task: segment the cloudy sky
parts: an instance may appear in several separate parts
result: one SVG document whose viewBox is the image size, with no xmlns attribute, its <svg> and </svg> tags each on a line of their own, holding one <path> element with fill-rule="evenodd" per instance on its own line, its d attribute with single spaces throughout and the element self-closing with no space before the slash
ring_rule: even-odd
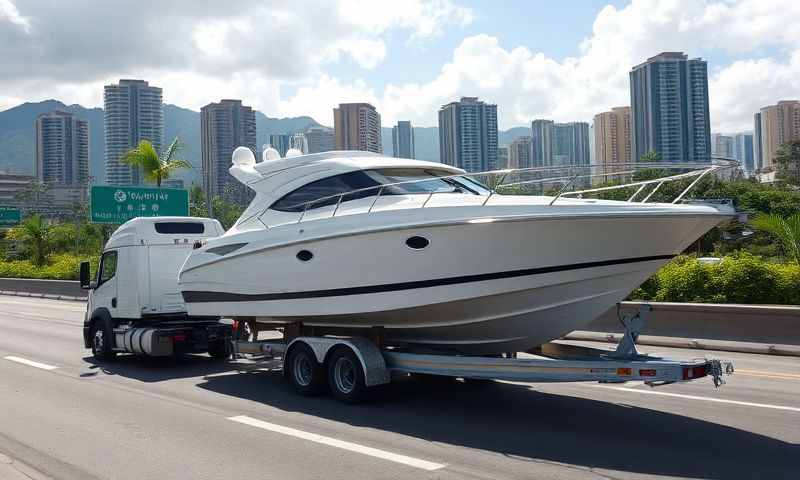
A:
<svg viewBox="0 0 800 480">
<path fill-rule="evenodd" d="M 164 101 L 193 109 L 222 98 L 237 98 L 273 117 L 310 115 L 324 124 L 332 124 L 332 106 L 343 101 L 368 101 L 379 107 L 385 126 L 404 118 L 422 126 L 435 125 L 437 107 L 460 96 L 478 96 L 498 105 L 501 128 L 528 124 L 532 118 L 590 121 L 595 113 L 629 103 L 628 72 L 632 66 L 661 51 L 682 51 L 709 61 L 712 130 L 730 132 L 752 128 L 752 112 L 779 99 L 800 98 L 800 0 L 640 0 L 628 1 L 352 0 L 178 0 L 147 3 L 137 0 L 0 0 L 0 111 L 22 102 L 53 98 L 86 106 L 102 106 L 102 86 L 121 78 L 142 78 L 164 88 Z"/>
</svg>

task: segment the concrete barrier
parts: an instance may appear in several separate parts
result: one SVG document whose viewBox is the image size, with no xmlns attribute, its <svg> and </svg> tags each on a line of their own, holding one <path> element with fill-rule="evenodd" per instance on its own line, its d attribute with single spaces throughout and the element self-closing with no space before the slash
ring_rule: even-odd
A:
<svg viewBox="0 0 800 480">
<path fill-rule="evenodd" d="M 618 319 L 618 309 L 627 312 L 636 311 L 644 303 L 651 305 L 652 311 L 648 314 L 643 334 L 653 336 L 716 340 L 767 344 L 800 346 L 800 306 L 762 305 L 665 303 L 635 302 L 622 302 L 618 307 L 614 307 L 580 330 L 595 332 L 622 333 L 624 329 Z"/>
<path fill-rule="evenodd" d="M 25 296 L 39 296 L 46 298 L 85 299 L 87 292 L 81 289 L 78 281 L 68 280 L 52 280 L 30 279 L 6 278 L 0 278 L 0 292 L 7 294 L 15 294 Z"/>
</svg>

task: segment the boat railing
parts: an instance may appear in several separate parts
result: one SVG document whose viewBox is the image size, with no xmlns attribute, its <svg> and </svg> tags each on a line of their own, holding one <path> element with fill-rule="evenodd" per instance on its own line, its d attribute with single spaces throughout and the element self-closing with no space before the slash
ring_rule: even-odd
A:
<svg viewBox="0 0 800 480">
<path fill-rule="evenodd" d="M 467 178 L 469 182 L 459 188 L 470 190 L 477 178 L 486 178 L 485 198 L 481 205 L 487 205 L 493 197 L 513 187 L 526 187 L 539 185 L 544 195 L 544 184 L 562 184 L 552 197 L 548 205 L 554 205 L 559 199 L 577 196 L 579 198 L 592 194 L 635 187 L 639 187 L 627 198 L 627 202 L 647 203 L 664 184 L 693 178 L 690 184 L 678 193 L 670 203 L 680 203 L 701 179 L 714 172 L 737 167 L 737 162 L 722 161 L 717 163 L 680 163 L 646 162 L 535 167 L 497 170 L 482 172 L 463 173 L 394 182 L 351 190 L 323 197 L 289 207 L 289 211 L 302 211 L 296 223 L 303 222 L 309 210 L 324 206 L 336 205 L 328 218 L 336 217 L 342 204 L 350 197 L 354 199 L 367 198 L 373 195 L 363 195 L 369 192 L 376 192 L 366 213 L 372 213 L 379 199 L 391 188 L 440 180 Z M 606 183 L 617 177 L 630 180 L 602 186 L 570 190 L 580 180 L 604 179 Z M 644 180 L 634 180 L 635 174 L 642 170 L 679 170 L 680 173 Z M 434 195 L 454 192 L 433 190 L 426 193 L 427 197 L 418 209 L 427 207 Z M 650 185 L 656 185 L 640 200 L 636 200 Z M 526 175 L 543 175 L 543 178 L 520 179 Z"/>
</svg>

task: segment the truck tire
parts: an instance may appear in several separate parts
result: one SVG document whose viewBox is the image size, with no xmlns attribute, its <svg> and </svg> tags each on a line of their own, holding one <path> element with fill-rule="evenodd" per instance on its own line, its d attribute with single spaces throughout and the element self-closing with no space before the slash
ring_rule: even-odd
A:
<svg viewBox="0 0 800 480">
<path fill-rule="evenodd" d="M 284 367 L 287 377 L 296 391 L 302 395 L 312 396 L 323 393 L 326 385 L 325 371 L 322 365 L 317 361 L 316 357 L 311 349 L 307 344 L 299 343 L 292 348 L 284 362 Z"/>
<path fill-rule="evenodd" d="M 90 331 L 91 350 L 95 359 L 101 362 L 114 360 L 117 352 L 112 349 L 113 336 L 113 332 L 110 320 L 105 318 L 97 318 L 92 324 Z"/>
<path fill-rule="evenodd" d="M 212 358 L 219 359 L 225 359 L 229 357 L 230 353 L 228 347 L 228 342 L 224 340 L 217 340 L 209 343 L 208 353 Z"/>
<path fill-rule="evenodd" d="M 360 361 L 353 351 L 347 347 L 339 347 L 331 353 L 327 363 L 328 371 L 328 381 L 329 387 L 334 397 L 341 401 L 352 404 L 362 402 L 367 400 L 370 392 L 365 383 L 365 375 Z"/>
</svg>

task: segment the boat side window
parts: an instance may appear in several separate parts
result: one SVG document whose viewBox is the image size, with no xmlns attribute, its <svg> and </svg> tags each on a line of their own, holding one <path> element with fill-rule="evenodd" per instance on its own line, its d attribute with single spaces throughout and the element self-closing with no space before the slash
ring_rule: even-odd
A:
<svg viewBox="0 0 800 480">
<path fill-rule="evenodd" d="M 117 265 L 117 251 L 107 251 L 102 255 L 98 275 L 98 286 L 112 279 L 116 273 Z"/>
<path fill-rule="evenodd" d="M 312 209 L 335 204 L 339 201 L 337 195 L 344 193 L 371 187 L 378 187 L 379 183 L 374 180 L 363 171 L 355 171 L 318 180 L 305 185 L 286 195 L 272 205 L 270 209 L 287 212 L 303 212 L 306 208 Z M 357 192 L 347 195 L 344 200 L 352 200 L 372 196 L 378 193 L 376 189 Z"/>
<path fill-rule="evenodd" d="M 441 193 L 480 193 L 479 188 L 471 183 L 461 182 L 457 179 L 443 178 L 450 172 L 419 168 L 389 168 L 350 172 L 318 180 L 301 187 L 286 195 L 272 205 L 270 209 L 287 212 L 301 212 L 308 208 L 309 210 L 338 203 L 340 194 L 346 194 L 341 198 L 344 202 L 378 195 L 403 195 Z"/>
</svg>

